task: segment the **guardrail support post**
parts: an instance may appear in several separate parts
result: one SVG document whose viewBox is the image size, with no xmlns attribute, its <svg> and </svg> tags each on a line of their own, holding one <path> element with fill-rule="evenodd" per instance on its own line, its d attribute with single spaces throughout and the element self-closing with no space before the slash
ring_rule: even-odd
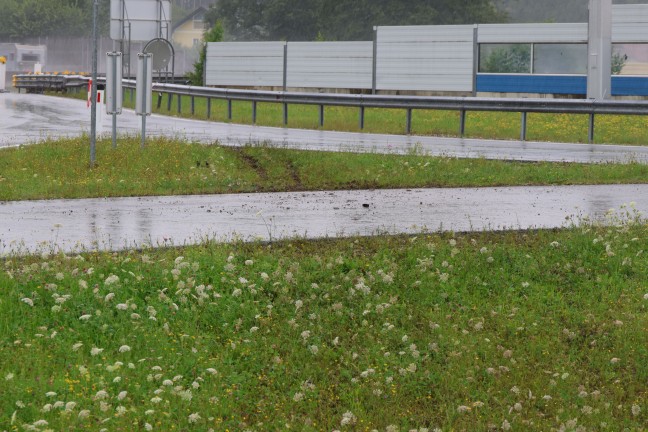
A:
<svg viewBox="0 0 648 432">
<path fill-rule="evenodd" d="M 193 96 L 191 96 L 191 115 L 194 115 L 195 113 L 195 97 Z"/>
<path fill-rule="evenodd" d="M 257 101 L 253 101 L 252 104 L 252 123 L 255 124 L 257 123 Z"/>
<path fill-rule="evenodd" d="M 325 121 L 324 115 L 325 117 L 324 105 L 320 105 L 319 108 L 319 123 L 320 127 L 324 127 L 324 119 Z"/>
<path fill-rule="evenodd" d="M 207 100 L 207 119 L 210 119 L 211 117 L 211 98 L 208 97 Z"/>
<path fill-rule="evenodd" d="M 230 99 L 227 100 L 228 108 L 228 120 L 231 121 L 232 119 L 232 100 Z"/>
<path fill-rule="evenodd" d="M 594 144 L 595 124 L 595 115 L 596 114 L 593 113 L 589 114 L 589 121 L 588 136 L 588 140 L 590 144 Z"/>
<path fill-rule="evenodd" d="M 406 125 L 406 132 L 409 136 L 411 134 L 412 126 L 412 110 L 410 107 L 408 110 L 407 108 Z"/>
<path fill-rule="evenodd" d="M 183 95 L 179 94 L 177 96 L 177 113 L 180 114 L 181 114 L 182 108 L 182 96 Z"/>
<path fill-rule="evenodd" d="M 168 93 L 167 106 L 167 111 L 170 112 L 171 110 L 172 102 L 173 98 L 173 94 L 172 93 Z"/>
<path fill-rule="evenodd" d="M 288 105 L 289 104 L 285 103 L 283 105 L 283 122 L 284 126 L 287 126 L 288 124 Z"/>
<path fill-rule="evenodd" d="M 363 106 L 361 106 L 359 112 L 359 126 L 360 130 L 364 130 L 365 122 L 365 107 Z"/>
<path fill-rule="evenodd" d="M 521 115 L 521 129 L 520 140 L 522 141 L 526 141 L 527 133 L 527 112 L 522 112 Z"/>
<path fill-rule="evenodd" d="M 462 109 L 460 112 L 460 137 L 462 137 L 463 138 L 465 134 L 466 118 L 466 110 Z"/>
<path fill-rule="evenodd" d="M 162 101 L 162 93 L 158 93 L 157 104 L 157 109 L 160 110 Z"/>
</svg>

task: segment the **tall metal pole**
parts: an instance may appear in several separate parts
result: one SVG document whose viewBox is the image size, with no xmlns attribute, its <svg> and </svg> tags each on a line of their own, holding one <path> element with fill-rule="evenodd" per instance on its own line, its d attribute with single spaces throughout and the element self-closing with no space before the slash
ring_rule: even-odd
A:
<svg viewBox="0 0 648 432">
<path fill-rule="evenodd" d="M 98 39 L 97 20 L 99 0 L 94 0 L 93 7 L 93 46 L 92 69 L 91 103 L 91 117 L 90 140 L 90 167 L 94 169 L 96 158 L 96 134 L 97 112 L 97 73 L 98 51 Z"/>
</svg>

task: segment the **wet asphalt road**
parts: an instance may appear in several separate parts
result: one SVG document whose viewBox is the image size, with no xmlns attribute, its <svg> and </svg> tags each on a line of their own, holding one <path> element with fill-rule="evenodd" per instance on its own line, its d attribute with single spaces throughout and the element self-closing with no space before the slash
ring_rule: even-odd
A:
<svg viewBox="0 0 648 432">
<path fill-rule="evenodd" d="M 222 144 L 237 146 L 253 143 L 265 143 L 282 147 L 328 151 L 370 152 L 403 154 L 415 151 L 426 154 L 452 156 L 467 158 L 483 157 L 489 159 L 536 161 L 560 161 L 590 163 L 637 161 L 648 164 L 648 147 L 574 144 L 510 141 L 374 134 L 337 132 L 252 126 L 200 121 L 153 115 L 147 121 L 147 136 L 162 135 L 173 136 L 206 143 L 218 141 Z M 84 101 L 38 95 L 8 93 L 0 95 L 0 148 L 39 141 L 48 137 L 75 136 L 88 131 L 90 114 Z M 127 110 L 118 118 L 119 133 L 135 135 L 141 132 L 141 121 L 132 111 Z M 110 119 L 106 117 L 104 133 L 110 134 Z"/>
<path fill-rule="evenodd" d="M 61 251 L 70 252 L 95 249 L 116 250 L 132 247 L 195 244 L 208 238 L 221 241 L 240 240 L 275 240 L 299 237 L 308 238 L 340 237 L 344 236 L 448 231 L 471 231 L 562 227 L 586 217 L 600 219 L 612 208 L 618 209 L 635 201 L 636 210 L 648 215 L 648 185 L 613 186 L 534 187 L 320 192 L 105 199 L 0 203 L 0 255 Z"/>
</svg>

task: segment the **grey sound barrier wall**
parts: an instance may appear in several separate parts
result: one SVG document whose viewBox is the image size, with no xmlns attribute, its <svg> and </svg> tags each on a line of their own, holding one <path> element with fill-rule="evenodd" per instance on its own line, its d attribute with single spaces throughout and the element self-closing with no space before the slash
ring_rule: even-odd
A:
<svg viewBox="0 0 648 432">
<path fill-rule="evenodd" d="M 373 42 L 289 42 L 288 46 L 287 61 L 287 87 L 318 88 L 367 89 L 372 89 L 373 46 Z"/>
<path fill-rule="evenodd" d="M 376 86 L 378 90 L 442 91 L 471 92 L 473 88 L 474 40 L 474 26 L 469 25 L 461 26 L 401 26 L 377 28 L 377 79 Z"/>
<path fill-rule="evenodd" d="M 262 87 L 267 86 L 276 87 L 283 86 L 284 54 L 285 42 L 218 42 L 220 43 L 208 43 L 206 66 L 205 72 L 206 76 L 205 82 L 207 86 L 237 86 L 250 87 L 257 86 Z"/>
</svg>

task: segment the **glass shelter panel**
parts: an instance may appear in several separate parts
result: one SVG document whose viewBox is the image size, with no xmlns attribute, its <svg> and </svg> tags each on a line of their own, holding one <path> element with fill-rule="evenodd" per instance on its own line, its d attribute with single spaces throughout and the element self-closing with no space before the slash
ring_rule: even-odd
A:
<svg viewBox="0 0 648 432">
<path fill-rule="evenodd" d="M 625 75 L 648 76 L 648 44 L 613 44 L 612 65 L 612 73 L 615 75 Z"/>
<path fill-rule="evenodd" d="M 526 74 L 531 73 L 531 44 L 480 44 L 479 72 L 484 73 L 509 73 Z"/>
<path fill-rule="evenodd" d="M 534 44 L 533 69 L 533 74 L 587 74 L 587 44 Z"/>
</svg>

